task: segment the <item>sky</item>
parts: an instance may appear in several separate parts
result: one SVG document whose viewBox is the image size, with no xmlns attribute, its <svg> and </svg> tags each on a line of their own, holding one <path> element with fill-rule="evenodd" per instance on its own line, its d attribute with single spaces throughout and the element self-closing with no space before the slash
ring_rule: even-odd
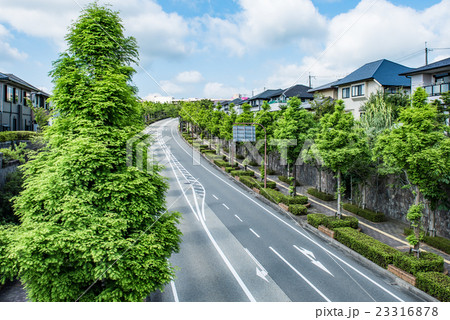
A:
<svg viewBox="0 0 450 320">
<path fill-rule="evenodd" d="M 133 67 L 137 70 L 132 82 L 139 90 L 139 97 L 169 96 L 181 99 L 188 98 L 230 99 L 236 94 L 251 96 L 268 89 L 287 88 L 296 84 L 318 86 L 343 77 L 366 63 L 384 58 L 414 68 L 425 64 L 425 41 L 432 50 L 428 55 L 431 62 L 450 57 L 450 39 L 448 35 L 450 28 L 450 0 L 218 0 L 98 0 L 102 4 L 109 3 L 115 11 L 119 11 L 125 28 L 125 34 L 137 38 L 141 62 Z M 33 85 L 51 94 L 53 84 L 49 72 L 52 68 L 52 64 L 67 47 L 64 39 L 68 28 L 77 18 L 90 0 L 0 0 L 0 72 L 14 74 Z"/>
</svg>

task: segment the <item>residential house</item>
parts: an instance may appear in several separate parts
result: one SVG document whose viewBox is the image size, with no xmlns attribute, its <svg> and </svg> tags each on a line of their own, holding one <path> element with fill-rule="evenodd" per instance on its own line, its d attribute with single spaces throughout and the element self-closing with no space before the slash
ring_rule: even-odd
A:
<svg viewBox="0 0 450 320">
<path fill-rule="evenodd" d="M 313 100 L 314 97 L 313 94 L 308 92 L 311 88 L 303 85 L 298 84 L 288 88 L 282 91 L 279 95 L 272 98 L 269 102 L 271 107 L 271 111 L 276 111 L 281 109 L 280 107 L 286 106 L 290 98 L 294 97 L 298 97 L 302 102 L 304 108 L 309 108 L 309 101 Z"/>
<path fill-rule="evenodd" d="M 36 129 L 32 112 L 27 99 L 30 99 L 34 105 L 40 107 L 49 109 L 47 101 L 49 95 L 26 82 L 13 74 L 8 74 L 0 73 L 0 125 L 1 123 L 0 131 L 16 131 L 21 130 L 28 131 L 32 131 Z"/>
<path fill-rule="evenodd" d="M 270 89 L 252 97 L 248 100 L 248 102 L 251 106 L 251 111 L 256 112 L 260 110 L 264 102 L 269 102 L 277 97 L 278 97 L 283 93 L 283 89 Z"/>
<path fill-rule="evenodd" d="M 441 94 L 450 90 L 450 58 L 448 58 L 402 73 L 401 75 L 409 78 L 412 92 L 414 92 L 417 88 L 422 87 L 425 89 L 429 96 L 429 101 L 435 100 L 440 98 Z"/>
<path fill-rule="evenodd" d="M 321 86 L 308 90 L 308 93 L 315 95 L 316 94 L 321 95 L 325 97 L 329 97 L 335 100 L 338 98 L 338 90 L 336 84 L 337 84 L 339 80 L 333 82 L 325 84 Z"/>
<path fill-rule="evenodd" d="M 411 71 L 411 68 L 402 65 L 385 59 L 371 62 L 364 65 L 343 78 L 333 83 L 326 85 L 320 90 L 315 89 L 310 91 L 312 93 L 318 93 L 327 91 L 335 95 L 337 89 L 337 99 L 342 99 L 345 104 L 345 109 L 353 114 L 356 119 L 359 119 L 362 112 L 361 108 L 368 99 L 370 95 L 379 91 L 394 93 L 402 91 L 409 93 L 411 84 L 407 79 L 399 74 Z"/>
</svg>

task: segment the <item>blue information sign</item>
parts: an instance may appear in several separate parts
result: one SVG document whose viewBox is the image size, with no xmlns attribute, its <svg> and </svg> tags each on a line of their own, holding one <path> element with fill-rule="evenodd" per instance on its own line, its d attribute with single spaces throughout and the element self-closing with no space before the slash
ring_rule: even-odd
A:
<svg viewBox="0 0 450 320">
<path fill-rule="evenodd" d="M 255 142 L 256 140 L 255 126 L 233 126 L 233 141 L 238 142 Z"/>
</svg>

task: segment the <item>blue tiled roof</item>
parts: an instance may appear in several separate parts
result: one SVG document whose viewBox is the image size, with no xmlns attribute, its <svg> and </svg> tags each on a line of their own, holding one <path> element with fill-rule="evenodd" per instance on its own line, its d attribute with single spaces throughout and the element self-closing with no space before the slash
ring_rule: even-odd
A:
<svg viewBox="0 0 450 320">
<path fill-rule="evenodd" d="M 375 62 L 368 63 L 351 73 L 347 76 L 340 80 L 335 84 L 339 86 L 356 82 L 372 79 L 374 79 L 384 86 L 397 86 L 410 87 L 410 80 L 400 75 L 402 73 L 408 72 L 412 70 L 412 69 L 385 59 L 374 61 Z"/>
<path fill-rule="evenodd" d="M 256 99 L 268 100 L 274 97 L 281 95 L 283 92 L 283 90 L 279 89 L 269 89 L 249 99 L 250 100 L 258 100 Z"/>
<path fill-rule="evenodd" d="M 330 89 L 334 87 L 335 87 L 339 80 L 336 80 L 338 81 L 331 82 L 315 88 L 308 90 L 309 94 L 310 93 L 322 90 Z"/>
<path fill-rule="evenodd" d="M 428 65 L 413 69 L 407 72 L 402 73 L 401 75 L 405 75 L 405 76 L 433 70 L 441 68 L 450 67 L 450 58 L 446 58 L 446 59 L 441 60 L 434 63 L 428 64 Z"/>
</svg>

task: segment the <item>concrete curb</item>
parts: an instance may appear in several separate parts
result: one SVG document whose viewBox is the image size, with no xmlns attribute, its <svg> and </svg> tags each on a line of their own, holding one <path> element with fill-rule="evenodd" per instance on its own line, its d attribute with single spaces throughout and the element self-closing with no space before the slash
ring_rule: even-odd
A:
<svg viewBox="0 0 450 320">
<path fill-rule="evenodd" d="M 254 197 L 258 199 L 285 217 L 291 218 L 297 222 L 299 226 L 321 238 L 334 247 L 345 253 L 364 265 L 364 266 L 389 279 L 400 287 L 406 289 L 427 302 L 440 302 L 440 301 L 396 276 L 388 270 L 383 268 L 356 252 L 334 239 L 326 235 L 307 223 L 306 220 L 299 218 L 302 216 L 296 216 L 284 210 L 279 206 L 254 191 L 241 182 L 235 179 L 224 171 L 220 170 L 221 173 L 231 181 L 232 181 Z M 214 167 L 218 167 L 209 159 L 187 142 L 182 135 L 179 136 L 191 147 L 195 150 L 200 153 L 200 155 Z"/>
</svg>

